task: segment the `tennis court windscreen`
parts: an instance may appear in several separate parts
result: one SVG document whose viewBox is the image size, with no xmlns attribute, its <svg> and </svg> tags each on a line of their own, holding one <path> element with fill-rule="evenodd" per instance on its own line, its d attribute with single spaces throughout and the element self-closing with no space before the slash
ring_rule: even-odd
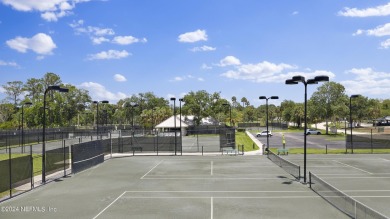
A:
<svg viewBox="0 0 390 219">
<path fill-rule="evenodd" d="M 295 177 L 298 180 L 300 180 L 300 166 L 289 161 L 284 159 L 281 157 L 275 154 L 271 151 L 269 151 L 268 158 L 273 162 L 283 169 L 288 173 Z"/>
<path fill-rule="evenodd" d="M 97 141 L 93 141 L 72 145 L 71 151 L 72 163 L 72 173 L 76 173 L 104 162 L 104 150 L 102 142 L 99 140 L 95 140 Z"/>
<path fill-rule="evenodd" d="M 309 172 L 309 176 L 310 188 L 315 192 L 322 197 L 331 204 L 349 216 L 353 218 L 378 219 L 385 219 L 389 217 L 387 217 L 369 207 L 357 201 L 351 197 L 342 192 L 326 182 L 322 179 L 321 179 L 313 173 Z"/>
</svg>

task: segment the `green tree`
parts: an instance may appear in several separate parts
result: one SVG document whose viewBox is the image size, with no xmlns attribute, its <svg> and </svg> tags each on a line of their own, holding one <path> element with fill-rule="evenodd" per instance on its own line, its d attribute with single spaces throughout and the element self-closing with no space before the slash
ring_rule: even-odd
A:
<svg viewBox="0 0 390 219">
<path fill-rule="evenodd" d="M 11 100 L 15 106 L 18 105 L 18 104 L 20 100 L 20 95 L 22 94 L 23 90 L 23 82 L 21 81 L 13 81 L 11 82 L 7 82 L 7 84 L 2 86 L 4 89 L 7 96 L 7 98 Z"/>
<path fill-rule="evenodd" d="M 33 103 L 36 101 L 40 101 L 39 99 L 43 94 L 44 90 L 43 89 L 43 81 L 42 79 L 30 78 L 30 80 L 29 78 L 25 84 L 24 83 L 23 91 L 27 92 L 27 96 L 29 96 Z"/>
<path fill-rule="evenodd" d="M 315 91 L 310 99 L 311 103 L 312 101 L 311 107 L 312 113 L 311 113 L 313 121 L 320 121 L 321 119 L 325 119 L 327 128 L 326 132 L 328 135 L 328 118 L 335 124 L 339 117 L 344 117 L 345 113 L 340 111 L 346 108 L 340 108 L 339 105 L 342 104 L 346 105 L 348 99 L 346 93 L 345 95 L 345 90 L 344 86 L 336 82 L 327 82 L 322 85 L 318 87 L 316 93 Z"/>
</svg>

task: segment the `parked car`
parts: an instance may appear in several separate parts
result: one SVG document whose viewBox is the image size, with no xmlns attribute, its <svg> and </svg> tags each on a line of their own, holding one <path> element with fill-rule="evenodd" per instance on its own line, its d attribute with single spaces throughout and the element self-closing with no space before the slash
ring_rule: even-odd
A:
<svg viewBox="0 0 390 219">
<path fill-rule="evenodd" d="M 311 135 L 312 134 L 319 135 L 322 133 L 320 131 L 313 129 L 307 129 L 306 131 L 306 135 Z"/>
<path fill-rule="evenodd" d="M 267 136 L 267 131 L 265 130 L 259 133 L 256 133 L 256 137 L 258 137 Z M 270 138 L 272 135 L 271 131 L 268 131 L 268 135 Z"/>
</svg>

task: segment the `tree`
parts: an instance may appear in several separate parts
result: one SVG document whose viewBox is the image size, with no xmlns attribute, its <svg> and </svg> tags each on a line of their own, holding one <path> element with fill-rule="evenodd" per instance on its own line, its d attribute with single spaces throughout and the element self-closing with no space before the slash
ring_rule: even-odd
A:
<svg viewBox="0 0 390 219">
<path fill-rule="evenodd" d="M 31 78 L 29 79 L 28 79 L 23 88 L 23 91 L 27 92 L 27 96 L 29 96 L 33 103 L 34 102 L 40 100 L 38 99 L 43 93 L 44 92 L 43 88 L 43 80 L 41 79 Z"/>
<path fill-rule="evenodd" d="M 326 132 L 328 135 L 328 119 L 331 118 L 332 122 L 336 123 L 337 119 L 345 116 L 345 112 L 339 111 L 346 108 L 337 107 L 342 104 L 347 105 L 348 98 L 346 94 L 345 95 L 345 90 L 344 86 L 336 82 L 327 82 L 317 88 L 317 91 L 313 93 L 312 97 L 310 99 L 312 102 L 311 108 L 315 113 L 316 116 L 319 116 L 314 120 L 325 119 L 326 121 L 326 128 L 327 126 Z"/>
<path fill-rule="evenodd" d="M 250 105 L 250 104 L 246 97 L 242 97 L 241 99 L 242 105 L 242 107 L 246 107 Z"/>
<path fill-rule="evenodd" d="M 16 106 L 20 100 L 19 96 L 22 94 L 23 90 L 23 82 L 21 81 L 14 81 L 10 82 L 7 82 L 7 84 L 2 86 L 4 89 L 6 94 L 11 101 L 13 101 L 13 104 Z"/>
<path fill-rule="evenodd" d="M 62 84 L 62 82 L 59 75 L 54 74 L 54 73 L 49 72 L 44 75 L 42 80 L 43 84 L 43 91 L 47 89 L 49 86 L 58 85 Z"/>
<path fill-rule="evenodd" d="M 289 122 L 293 122 L 294 116 L 295 102 L 294 102 L 290 100 L 284 100 L 281 104 L 281 108 L 283 109 L 282 113 L 282 117 L 284 121 Z"/>
</svg>

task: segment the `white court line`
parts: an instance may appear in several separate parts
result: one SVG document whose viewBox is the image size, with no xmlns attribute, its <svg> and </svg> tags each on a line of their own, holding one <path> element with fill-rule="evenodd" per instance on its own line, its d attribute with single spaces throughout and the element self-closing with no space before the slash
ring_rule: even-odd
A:
<svg viewBox="0 0 390 219">
<path fill-rule="evenodd" d="M 211 197 L 211 217 L 209 218 L 213 219 L 213 197 Z"/>
<path fill-rule="evenodd" d="M 210 173 L 212 177 L 213 175 L 213 162 L 212 160 L 210 166 L 211 164 L 211 173 Z"/>
<path fill-rule="evenodd" d="M 98 217 L 112 205 L 126 193 L 126 191 L 124 192 L 119 196 L 105 208 L 94 217 L 93 219 L 96 219 Z"/>
<path fill-rule="evenodd" d="M 154 169 L 164 161 L 165 160 L 162 160 L 157 164 L 150 170 L 144 175 L 139 179 L 142 179 Z"/>
<path fill-rule="evenodd" d="M 287 177 L 285 178 L 279 178 L 275 177 L 271 178 L 261 178 L 257 177 L 249 178 L 232 178 L 230 177 L 222 178 L 217 177 L 219 178 L 212 177 L 214 178 L 206 177 L 182 177 L 184 178 L 176 177 L 164 177 L 158 178 L 148 177 L 146 178 L 142 178 L 140 179 L 147 180 L 156 180 L 160 179 L 167 180 L 171 179 L 174 180 L 180 180 L 178 179 L 185 180 L 203 180 L 207 179 L 220 180 L 280 180 L 293 180 L 291 177 L 291 179 Z"/>
<path fill-rule="evenodd" d="M 307 198 L 322 198 L 322 197 L 314 193 L 313 195 L 309 196 L 276 196 L 270 197 L 266 196 L 262 197 L 244 196 L 240 196 L 232 197 L 224 196 L 218 197 L 212 196 L 213 199 L 288 199 Z M 207 199 L 212 198 L 209 196 L 198 197 L 188 196 L 177 196 L 162 197 L 158 196 L 154 197 L 128 197 L 128 199 Z M 386 197 L 384 196 L 379 196 L 382 197 Z M 336 196 L 334 197 L 338 197 L 340 196 Z"/>
<path fill-rule="evenodd" d="M 372 173 L 361 169 L 347 164 L 343 163 L 339 161 L 334 160 L 334 162 L 339 163 L 341 164 L 355 169 L 369 174 L 373 174 Z"/>
<path fill-rule="evenodd" d="M 255 191 L 230 191 L 232 190 L 224 191 L 190 191 L 168 191 L 164 190 L 166 191 L 124 191 L 127 193 L 312 193 L 311 189 L 310 191 L 282 191 L 278 190 L 274 191 L 265 190 Z"/>
<path fill-rule="evenodd" d="M 390 175 L 389 177 L 378 177 L 374 176 L 368 177 L 362 177 L 356 176 L 358 177 L 351 177 L 353 176 L 349 177 L 348 176 L 346 177 L 325 177 L 327 176 L 321 178 L 328 179 L 390 179 Z"/>
</svg>

